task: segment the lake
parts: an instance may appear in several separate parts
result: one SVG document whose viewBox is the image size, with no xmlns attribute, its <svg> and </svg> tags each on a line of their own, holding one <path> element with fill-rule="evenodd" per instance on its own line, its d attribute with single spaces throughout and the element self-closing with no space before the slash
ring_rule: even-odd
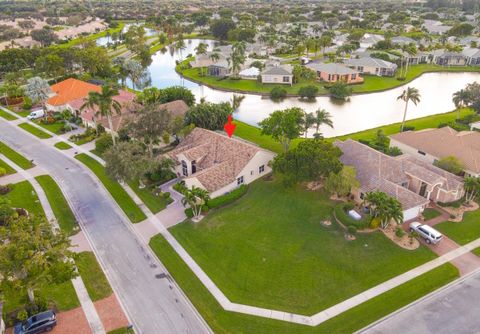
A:
<svg viewBox="0 0 480 334">
<path fill-rule="evenodd" d="M 234 118 L 255 126 L 260 121 L 267 117 L 272 111 L 293 107 L 300 107 L 309 112 L 322 108 L 331 114 L 335 129 L 325 127 L 320 130 L 326 138 L 351 133 L 401 121 L 403 116 L 404 102 L 396 100 L 406 86 L 418 88 L 422 97 L 420 102 L 416 107 L 413 103 L 409 104 L 407 119 L 412 119 L 440 113 L 448 112 L 455 109 L 452 99 L 452 94 L 473 81 L 480 81 L 480 73 L 428 73 L 403 86 L 382 92 L 352 96 L 348 102 L 340 103 L 332 100 L 328 97 L 317 97 L 314 102 L 301 101 L 297 98 L 287 98 L 280 102 L 274 102 L 267 97 L 251 94 L 244 94 L 245 98 Z M 190 54 L 195 54 L 194 48 L 201 42 L 207 43 L 210 51 L 214 45 L 215 41 L 194 39 L 186 41 L 186 49 L 179 51 L 167 46 L 166 52 L 157 52 L 152 59 L 152 63 L 148 68 L 151 78 L 151 85 L 160 88 L 178 85 L 191 89 L 198 101 L 203 97 L 207 101 L 218 103 L 218 102 L 229 101 L 234 93 L 216 90 L 184 79 L 174 71 L 176 62 L 184 59 Z"/>
</svg>

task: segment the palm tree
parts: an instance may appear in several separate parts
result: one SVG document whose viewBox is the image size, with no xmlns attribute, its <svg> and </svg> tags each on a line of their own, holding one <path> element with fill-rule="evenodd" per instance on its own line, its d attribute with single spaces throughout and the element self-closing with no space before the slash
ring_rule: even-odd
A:
<svg viewBox="0 0 480 334">
<path fill-rule="evenodd" d="M 106 117 L 109 125 L 110 131 L 112 137 L 113 145 L 116 144 L 112 121 L 112 110 L 117 114 L 121 112 L 121 107 L 120 103 L 112 98 L 119 94 L 118 90 L 108 85 L 103 85 L 100 93 L 95 91 L 89 92 L 88 96 L 85 100 L 84 104 L 81 106 L 80 110 L 85 110 L 83 109 L 89 108 L 93 109 L 99 107 L 96 115 L 100 114 L 102 116 Z"/>
<path fill-rule="evenodd" d="M 323 124 L 327 125 L 331 128 L 333 128 L 333 122 L 331 119 L 331 114 L 325 110 L 323 109 L 317 109 L 315 112 L 313 125 L 314 123 L 315 127 L 315 132 L 314 137 L 316 138 L 321 137 L 321 133 L 319 131 L 320 126 Z"/>
<path fill-rule="evenodd" d="M 231 102 L 232 106 L 233 113 L 234 112 L 236 112 L 240 106 L 245 97 L 246 96 L 242 95 L 233 94 Z"/>
<path fill-rule="evenodd" d="M 181 202 L 186 208 L 187 204 L 192 210 L 193 218 L 197 218 L 201 215 L 202 207 L 207 203 L 210 198 L 208 193 L 206 190 L 193 186 L 191 189 L 187 189 L 185 192 Z"/>
<path fill-rule="evenodd" d="M 42 109 L 46 112 L 46 107 L 45 105 L 47 100 L 52 92 L 50 86 L 46 80 L 39 77 L 34 77 L 29 79 L 28 78 L 26 89 L 26 94 L 32 101 L 36 102 L 40 102 L 42 105 Z"/>
<path fill-rule="evenodd" d="M 305 138 L 307 138 L 308 132 L 308 131 L 315 123 L 316 119 L 314 114 L 312 113 L 306 113 L 305 111 L 304 116 L 304 117 L 302 121 L 303 130 Z"/>
<path fill-rule="evenodd" d="M 132 89 L 135 90 L 137 86 L 141 84 L 142 80 L 148 76 L 148 73 L 145 68 L 142 67 L 141 63 L 137 61 L 132 59 L 127 59 L 129 60 L 126 60 L 123 66 L 126 74 L 127 72 L 129 77 L 132 83 Z"/>
<path fill-rule="evenodd" d="M 325 49 L 329 46 L 330 46 L 332 42 L 332 38 L 331 37 L 327 35 L 322 35 L 320 39 L 320 45 L 322 48 L 322 53 L 324 58 L 325 54 Z"/>
<path fill-rule="evenodd" d="M 211 53 L 209 57 L 212 61 L 212 62 L 216 63 L 220 58 L 220 54 L 216 52 L 212 52 L 214 53 Z"/>
<path fill-rule="evenodd" d="M 399 224 L 403 221 L 403 212 L 402 207 L 398 200 L 394 198 L 387 195 L 386 193 L 378 191 L 367 193 L 364 198 L 364 203 L 369 209 L 372 217 L 380 219 L 382 229 L 385 229 L 389 224 L 392 219 Z"/>
<path fill-rule="evenodd" d="M 197 47 L 195 47 L 196 54 L 197 56 L 204 55 L 208 52 L 207 51 L 208 45 L 206 43 L 200 42 Z M 204 68 L 202 66 L 201 70 L 203 76 L 203 74 Z"/>
<path fill-rule="evenodd" d="M 413 87 L 407 87 L 407 89 L 403 91 L 401 95 L 396 99 L 398 100 L 402 99 L 405 103 L 405 105 L 404 114 L 401 127 L 401 132 L 403 132 L 404 127 L 407 113 L 408 105 L 409 101 L 411 101 L 416 105 L 420 102 L 421 96 L 418 89 L 417 89 Z"/>
<path fill-rule="evenodd" d="M 464 180 L 465 197 L 465 201 L 468 202 L 475 200 L 476 197 L 480 191 L 480 178 L 470 177 L 466 177 Z"/>
<path fill-rule="evenodd" d="M 183 51 L 186 47 L 185 43 L 183 39 L 184 38 L 180 38 L 175 44 L 175 49 L 177 49 L 180 53 L 180 62 L 181 62 L 183 57 L 182 56 L 182 49 Z"/>
<path fill-rule="evenodd" d="M 461 89 L 461 90 L 454 93 L 453 96 L 452 100 L 455 105 L 457 109 L 457 119 L 459 119 L 460 115 L 460 108 L 467 106 L 470 104 L 471 97 L 469 92 L 465 89 Z"/>
</svg>

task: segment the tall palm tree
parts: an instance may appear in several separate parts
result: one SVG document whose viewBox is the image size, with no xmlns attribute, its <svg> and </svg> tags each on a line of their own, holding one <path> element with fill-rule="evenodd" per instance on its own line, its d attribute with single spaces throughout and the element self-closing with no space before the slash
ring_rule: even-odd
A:
<svg viewBox="0 0 480 334">
<path fill-rule="evenodd" d="M 315 127 L 315 132 L 314 137 L 316 138 L 321 137 L 321 133 L 319 131 L 320 126 L 323 124 L 327 125 L 331 128 L 333 128 L 333 122 L 331 118 L 331 114 L 325 110 L 323 109 L 317 109 L 315 112 L 313 125 L 314 123 Z"/>
<path fill-rule="evenodd" d="M 214 63 L 218 61 L 220 57 L 220 54 L 216 52 L 212 52 L 214 53 L 211 53 L 209 57 Z"/>
<path fill-rule="evenodd" d="M 457 109 L 457 119 L 459 119 L 460 115 L 460 108 L 467 106 L 470 104 L 471 96 L 469 92 L 465 89 L 461 89 L 461 90 L 454 93 L 453 96 L 452 100 L 454 104 Z"/>
<path fill-rule="evenodd" d="M 403 118 L 401 128 L 401 132 L 403 132 L 404 127 L 407 113 L 408 105 L 409 101 L 411 101 L 416 105 L 420 102 L 421 96 L 418 89 L 417 89 L 413 87 L 407 87 L 407 89 L 403 91 L 401 95 L 397 97 L 397 100 L 402 100 L 405 102 L 405 106 Z"/>
<path fill-rule="evenodd" d="M 200 42 L 195 48 L 196 54 L 197 56 L 204 55 L 208 52 L 207 51 L 208 45 L 206 43 Z M 201 69 L 202 75 L 203 75 L 204 70 L 203 66 Z"/>
<path fill-rule="evenodd" d="M 304 116 L 304 117 L 302 121 L 303 130 L 305 138 L 307 138 L 308 132 L 308 131 L 315 123 L 316 119 L 314 114 L 312 113 L 306 113 L 305 111 Z"/>
<path fill-rule="evenodd" d="M 81 106 L 80 110 L 85 110 L 83 109 L 89 108 L 93 109 L 99 107 L 96 115 L 100 114 L 102 116 L 106 117 L 109 125 L 110 131 L 112 137 L 113 145 L 117 144 L 116 143 L 112 121 L 112 111 L 118 114 L 121 112 L 121 107 L 120 103 L 112 98 L 119 94 L 118 90 L 108 85 L 103 85 L 100 93 L 95 91 L 89 92 L 88 96 L 85 100 L 84 104 Z"/>
</svg>

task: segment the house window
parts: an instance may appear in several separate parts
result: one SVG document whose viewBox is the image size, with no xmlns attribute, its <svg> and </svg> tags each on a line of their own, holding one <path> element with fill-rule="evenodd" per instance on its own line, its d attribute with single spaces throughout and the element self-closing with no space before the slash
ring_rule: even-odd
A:
<svg viewBox="0 0 480 334">
<path fill-rule="evenodd" d="M 356 78 L 356 74 L 352 74 L 351 76 L 351 80 L 355 80 Z"/>
<path fill-rule="evenodd" d="M 408 182 L 403 182 L 401 185 L 402 187 L 407 188 L 408 188 Z"/>
<path fill-rule="evenodd" d="M 331 74 L 328 74 L 328 81 L 332 81 Z"/>
<path fill-rule="evenodd" d="M 364 67 L 363 66 L 359 66 L 358 69 L 359 72 L 363 72 L 364 71 Z"/>
<path fill-rule="evenodd" d="M 284 84 L 285 83 L 289 83 L 290 81 L 290 77 L 288 76 L 284 76 L 283 79 Z"/>
<path fill-rule="evenodd" d="M 425 152 L 418 150 L 417 153 L 421 155 L 425 155 L 424 156 L 427 154 Z"/>
<path fill-rule="evenodd" d="M 265 169 L 265 165 L 261 165 L 259 168 L 259 174 L 263 173 Z"/>
<path fill-rule="evenodd" d="M 243 176 L 239 176 L 241 177 L 237 178 L 237 185 L 245 184 L 244 183 L 244 178 Z"/>
<path fill-rule="evenodd" d="M 196 160 L 192 161 L 191 166 L 192 164 L 192 174 L 196 173 L 196 161 L 194 161 Z"/>
<path fill-rule="evenodd" d="M 188 168 L 186 162 L 182 160 L 182 171 L 184 176 L 188 176 Z"/>
</svg>

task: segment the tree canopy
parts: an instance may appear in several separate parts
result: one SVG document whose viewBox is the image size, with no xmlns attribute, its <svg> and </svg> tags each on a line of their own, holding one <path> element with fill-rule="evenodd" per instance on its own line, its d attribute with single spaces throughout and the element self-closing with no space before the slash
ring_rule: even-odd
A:
<svg viewBox="0 0 480 334">
<path fill-rule="evenodd" d="M 262 121 L 259 124 L 263 135 L 269 135 L 278 142 L 280 142 L 285 152 L 288 151 L 290 144 L 293 139 L 298 138 L 303 131 L 302 123 L 305 112 L 300 108 L 294 107 L 288 109 L 275 111 Z"/>
<path fill-rule="evenodd" d="M 232 108 L 229 102 L 225 102 L 216 104 L 208 102 L 204 102 L 196 105 L 190 108 L 187 113 L 185 117 L 185 125 L 193 124 L 198 127 L 200 127 L 211 130 L 219 130 L 223 129 L 224 124 L 228 122 L 228 115 L 232 113 Z"/>
</svg>

